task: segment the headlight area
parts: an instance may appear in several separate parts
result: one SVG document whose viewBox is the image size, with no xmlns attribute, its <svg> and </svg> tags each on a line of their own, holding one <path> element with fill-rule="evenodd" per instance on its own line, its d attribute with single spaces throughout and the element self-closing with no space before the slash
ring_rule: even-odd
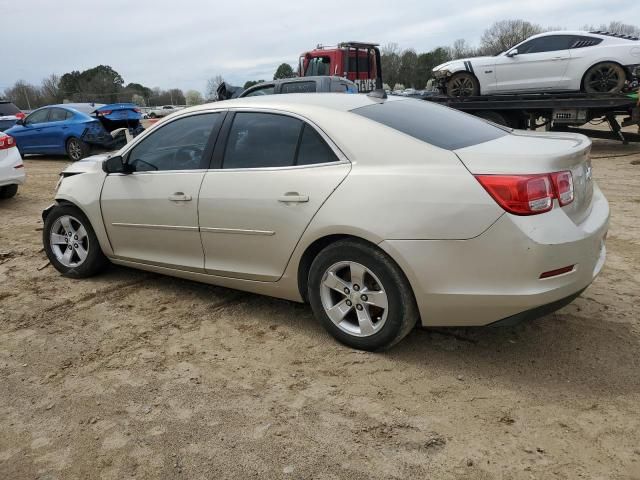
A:
<svg viewBox="0 0 640 480">
<path fill-rule="evenodd" d="M 434 73 L 434 77 L 437 79 L 443 79 L 448 77 L 451 76 L 451 72 L 449 70 L 445 69 L 441 70 L 439 70 L 435 72 Z"/>
</svg>

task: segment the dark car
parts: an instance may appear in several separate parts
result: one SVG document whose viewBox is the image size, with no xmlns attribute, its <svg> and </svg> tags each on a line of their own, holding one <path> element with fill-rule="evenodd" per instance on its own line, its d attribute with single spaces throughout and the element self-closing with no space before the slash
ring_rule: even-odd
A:
<svg viewBox="0 0 640 480">
<path fill-rule="evenodd" d="M 218 89 L 218 99 L 222 100 L 236 98 L 277 94 L 300 93 L 358 93 L 357 85 L 353 82 L 345 78 L 336 76 L 311 76 L 309 77 L 300 77 L 283 79 L 260 83 L 245 90 L 239 87 L 235 87 L 222 83 Z"/>
<path fill-rule="evenodd" d="M 31 112 L 24 120 L 20 120 L 5 132 L 14 138 L 21 154 L 41 154 L 66 155 L 72 160 L 76 161 L 88 155 L 92 149 L 118 149 L 126 143 L 126 128 L 133 137 L 144 130 L 140 123 L 141 115 L 136 105 L 127 103 L 103 105 L 101 104 L 71 103 L 43 107 Z M 114 135 L 111 133 L 119 129 L 125 129 Z"/>
<path fill-rule="evenodd" d="M 19 119 L 24 119 L 26 115 L 17 107 L 13 103 L 9 101 L 4 100 L 0 100 L 0 131 L 3 131 L 13 126 Z"/>
</svg>

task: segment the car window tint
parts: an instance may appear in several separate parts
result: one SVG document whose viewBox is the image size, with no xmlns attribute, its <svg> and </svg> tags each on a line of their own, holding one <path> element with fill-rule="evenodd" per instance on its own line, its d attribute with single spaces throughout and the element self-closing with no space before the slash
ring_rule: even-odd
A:
<svg viewBox="0 0 640 480">
<path fill-rule="evenodd" d="M 274 85 L 269 85 L 271 86 L 267 86 L 255 89 L 243 96 L 244 97 L 260 96 L 265 95 L 270 95 L 274 94 Z"/>
<path fill-rule="evenodd" d="M 573 36 L 570 48 L 574 49 L 577 48 L 583 48 L 597 45 L 601 43 L 602 39 L 594 37 L 586 36 Z"/>
<path fill-rule="evenodd" d="M 67 114 L 70 113 L 66 110 L 59 108 L 51 108 L 50 111 L 49 118 L 49 122 L 63 121 L 67 119 Z"/>
<path fill-rule="evenodd" d="M 10 116 L 15 115 L 15 114 L 20 112 L 20 110 L 12 103 L 0 103 L 0 116 Z"/>
<path fill-rule="evenodd" d="M 26 118 L 26 122 L 24 122 L 28 124 L 43 123 L 47 121 L 49 110 L 49 109 L 44 108 L 46 109 L 39 110 L 31 114 Z"/>
<path fill-rule="evenodd" d="M 358 114 L 404 133 L 417 139 L 444 149 L 454 150 L 496 139 L 508 134 L 507 130 L 502 129 L 476 117 L 435 103 L 414 99 L 403 99 L 405 100 L 388 101 L 354 109 L 350 111 Z"/>
<path fill-rule="evenodd" d="M 300 120 L 290 117 L 276 114 L 262 113 L 242 113 L 236 113 L 228 138 L 223 164 L 223 168 L 249 168 L 282 167 L 294 165 L 295 153 L 302 124 Z"/>
<path fill-rule="evenodd" d="M 552 35 L 549 36 L 537 38 L 525 43 L 518 47 L 518 54 L 522 54 L 537 53 L 569 49 L 573 39 L 573 37 L 569 35 Z"/>
<path fill-rule="evenodd" d="M 334 153 L 315 129 L 306 124 L 305 123 L 298 153 L 296 165 L 307 165 L 324 163 L 338 161 L 338 159 Z"/>
<path fill-rule="evenodd" d="M 316 81 L 297 81 L 295 82 L 288 82 L 283 84 L 281 88 L 281 93 L 285 94 L 290 93 L 312 93 L 316 92 Z"/>
<path fill-rule="evenodd" d="M 204 152 L 213 129 L 219 117 L 219 113 L 206 113 L 178 119 L 163 126 L 146 137 L 130 151 L 127 162 L 136 171 L 186 170 L 203 168 L 202 164 Z"/>
</svg>

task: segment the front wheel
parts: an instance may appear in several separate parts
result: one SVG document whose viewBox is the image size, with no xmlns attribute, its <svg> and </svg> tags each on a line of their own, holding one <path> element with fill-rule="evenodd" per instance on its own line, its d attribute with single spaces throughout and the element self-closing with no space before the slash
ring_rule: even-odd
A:
<svg viewBox="0 0 640 480">
<path fill-rule="evenodd" d="M 461 72 L 453 75 L 447 82 L 447 94 L 452 97 L 461 97 L 476 96 L 480 94 L 480 88 L 479 83 L 475 76 L 470 73 L 465 72 Z"/>
<path fill-rule="evenodd" d="M 50 212 L 45 221 L 43 232 L 43 243 L 45 251 L 52 265 L 65 276 L 73 278 L 83 278 L 92 276 L 104 269 L 110 263 L 102 251 L 92 226 L 84 214 L 76 207 L 69 205 L 58 205 Z"/>
<path fill-rule="evenodd" d="M 332 244 L 320 252 L 313 262 L 309 273 L 308 294 L 313 312 L 327 330 L 339 341 L 353 348 L 372 351 L 389 348 L 404 338 L 415 325 L 418 318 L 418 309 L 409 284 L 404 274 L 394 262 L 382 251 L 364 242 L 353 240 L 343 240 Z"/>
<path fill-rule="evenodd" d="M 583 88 L 586 93 L 619 93 L 624 87 L 626 79 L 626 74 L 623 68 L 618 64 L 611 62 L 605 62 L 592 66 L 586 73 L 583 82 Z"/>
<path fill-rule="evenodd" d="M 77 138 L 73 137 L 67 141 L 66 148 L 67 156 L 73 161 L 78 161 L 85 157 L 89 154 L 89 146 L 83 141 Z"/>
</svg>

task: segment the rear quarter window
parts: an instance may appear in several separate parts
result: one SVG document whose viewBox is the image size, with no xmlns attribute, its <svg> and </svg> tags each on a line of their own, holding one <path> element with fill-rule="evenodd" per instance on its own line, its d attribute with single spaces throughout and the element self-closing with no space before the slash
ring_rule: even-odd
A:
<svg viewBox="0 0 640 480">
<path fill-rule="evenodd" d="M 351 112 L 362 116 L 404 133 L 429 144 L 448 150 L 454 150 L 497 139 L 508 134 L 508 130 L 503 129 L 471 115 L 427 101 L 411 99 L 388 101 L 351 110 Z"/>
</svg>

